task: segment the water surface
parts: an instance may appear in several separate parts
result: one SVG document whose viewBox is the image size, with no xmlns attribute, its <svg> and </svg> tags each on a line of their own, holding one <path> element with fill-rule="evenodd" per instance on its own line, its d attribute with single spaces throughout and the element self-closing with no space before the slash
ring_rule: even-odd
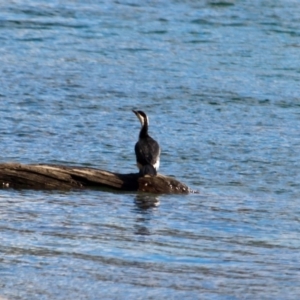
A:
<svg viewBox="0 0 300 300">
<path fill-rule="evenodd" d="M 201 193 L 184 196 L 162 195 L 158 196 L 98 191 L 45 192 L 2 189 L 0 195 L 1 214 L 0 277 L 0 295 L 8 299 L 167 299 L 298 299 L 300 295 L 299 212 L 300 185 L 299 90 L 300 4 L 296 1 L 155 1 L 89 1 L 84 3 L 34 0 L 0 3 L 0 116 L 0 162 L 15 161 L 25 163 L 53 163 L 94 167 L 124 173 L 135 172 L 134 144 L 138 137 L 139 123 L 131 109 L 142 109 L 149 114 L 151 135 L 158 140 L 162 148 L 160 173 L 175 177 Z"/>
</svg>

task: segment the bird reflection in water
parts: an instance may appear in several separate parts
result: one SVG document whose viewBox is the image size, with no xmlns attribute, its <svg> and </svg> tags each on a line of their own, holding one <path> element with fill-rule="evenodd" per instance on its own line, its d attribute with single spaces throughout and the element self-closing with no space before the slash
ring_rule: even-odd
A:
<svg viewBox="0 0 300 300">
<path fill-rule="evenodd" d="M 148 209 L 158 207 L 160 203 L 159 198 L 158 196 L 150 195 L 138 194 L 135 199 L 135 204 L 136 204 L 138 208 L 143 209 Z"/>
<path fill-rule="evenodd" d="M 144 236 L 151 235 L 151 232 L 149 228 L 149 222 L 151 219 L 151 212 L 156 209 L 155 208 L 159 206 L 160 202 L 158 197 L 153 195 L 138 194 L 135 198 L 135 203 L 138 209 L 139 214 L 142 214 L 137 218 L 136 219 L 135 230 L 134 234 Z"/>
</svg>

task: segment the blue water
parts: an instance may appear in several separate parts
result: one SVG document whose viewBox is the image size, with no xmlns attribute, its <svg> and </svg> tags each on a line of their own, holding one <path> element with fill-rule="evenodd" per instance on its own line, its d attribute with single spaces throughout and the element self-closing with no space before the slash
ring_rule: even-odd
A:
<svg viewBox="0 0 300 300">
<path fill-rule="evenodd" d="M 43 163 L 88 166 L 123 173 L 136 172 L 134 149 L 140 126 L 131 109 L 143 109 L 150 117 L 150 135 L 159 141 L 162 149 L 160 173 L 174 176 L 200 193 L 185 196 L 163 195 L 159 196 L 99 191 L 44 192 L 0 189 L 0 298 L 10 299 L 299 299 L 300 295 L 300 100 L 299 96 L 300 86 L 300 2 L 292 0 L 216 1 L 47 1 L 30 1 L 1 1 L 0 9 L 0 162 Z"/>
</svg>

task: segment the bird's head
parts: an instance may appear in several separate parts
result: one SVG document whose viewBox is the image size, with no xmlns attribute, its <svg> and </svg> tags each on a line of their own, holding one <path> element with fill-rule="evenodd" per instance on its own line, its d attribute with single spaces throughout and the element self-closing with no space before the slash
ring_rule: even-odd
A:
<svg viewBox="0 0 300 300">
<path fill-rule="evenodd" d="M 138 110 L 140 111 L 137 111 L 133 110 L 133 111 L 140 121 L 142 126 L 147 125 L 148 127 L 149 123 L 149 120 L 146 114 L 147 113 L 143 113 L 145 112 Z"/>
</svg>

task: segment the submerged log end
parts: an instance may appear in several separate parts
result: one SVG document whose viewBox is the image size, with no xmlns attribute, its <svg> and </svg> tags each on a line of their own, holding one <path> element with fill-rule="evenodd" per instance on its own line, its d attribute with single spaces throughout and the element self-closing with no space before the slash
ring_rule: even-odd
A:
<svg viewBox="0 0 300 300">
<path fill-rule="evenodd" d="M 0 165 L 0 188 L 28 189 L 49 190 L 55 189 L 66 190 L 73 188 L 78 188 L 83 187 L 82 183 L 73 179 L 70 175 L 60 171 L 65 167 L 62 167 L 58 170 L 52 170 L 50 165 L 42 166 L 20 164 L 18 163 L 5 163 Z"/>
</svg>

